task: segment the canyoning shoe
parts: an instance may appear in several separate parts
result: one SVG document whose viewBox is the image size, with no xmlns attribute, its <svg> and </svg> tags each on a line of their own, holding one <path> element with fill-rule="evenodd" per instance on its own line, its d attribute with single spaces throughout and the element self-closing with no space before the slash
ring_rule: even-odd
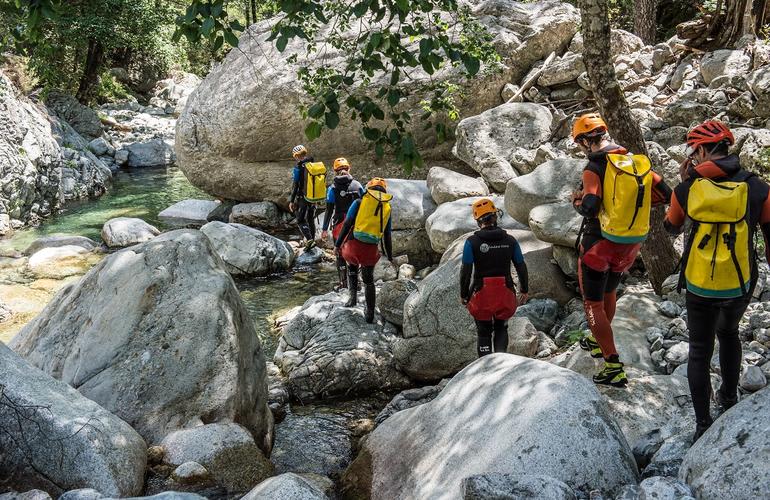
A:
<svg viewBox="0 0 770 500">
<path fill-rule="evenodd" d="M 587 350 L 592 358 L 602 358 L 603 356 L 601 349 L 598 343 L 592 335 L 588 335 L 584 337 L 578 342 L 582 350 Z"/>
<path fill-rule="evenodd" d="M 719 389 L 716 393 L 716 397 L 717 407 L 719 415 L 720 415 L 727 411 L 731 408 L 736 405 L 738 401 L 737 396 L 733 398 L 729 398 L 724 395 Z"/>
<path fill-rule="evenodd" d="M 706 422 L 696 422 L 696 429 L 695 433 L 693 437 L 693 444 L 709 429 L 712 424 L 712 420 L 710 420 Z"/>
<path fill-rule="evenodd" d="M 628 381 L 626 374 L 623 368 L 625 366 L 620 362 L 615 362 L 605 361 L 603 369 L 600 372 L 593 376 L 593 381 L 597 384 L 610 385 L 616 387 L 623 387 L 627 385 Z"/>
<path fill-rule="evenodd" d="M 365 321 L 370 324 L 374 323 L 374 319 L 375 313 L 374 308 L 365 307 Z"/>
<path fill-rule="evenodd" d="M 309 240 L 305 243 L 304 249 L 306 252 L 309 251 L 316 246 L 316 241 L 313 239 Z"/>
</svg>

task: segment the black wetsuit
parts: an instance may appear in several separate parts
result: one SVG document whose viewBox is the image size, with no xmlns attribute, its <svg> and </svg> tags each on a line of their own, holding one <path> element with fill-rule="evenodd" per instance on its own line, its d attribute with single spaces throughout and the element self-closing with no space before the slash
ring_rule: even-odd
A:
<svg viewBox="0 0 770 500">
<path fill-rule="evenodd" d="M 313 157 L 309 157 L 302 160 L 298 161 L 293 170 L 293 181 L 290 201 L 296 204 L 295 217 L 300 231 L 305 240 L 309 241 L 314 239 L 316 231 L 315 222 L 316 212 L 315 205 L 306 201 L 304 196 L 308 176 L 305 164 L 313 162 Z"/>
</svg>

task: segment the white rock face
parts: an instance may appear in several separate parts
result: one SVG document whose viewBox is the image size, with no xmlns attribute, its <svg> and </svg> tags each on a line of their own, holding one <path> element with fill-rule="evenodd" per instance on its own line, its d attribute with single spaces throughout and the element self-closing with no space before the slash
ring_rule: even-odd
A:
<svg viewBox="0 0 770 500">
<path fill-rule="evenodd" d="M 231 224 L 216 221 L 208 223 L 201 228 L 201 232 L 208 237 L 214 249 L 224 262 L 227 269 L 233 275 L 253 275 L 260 276 L 289 269 L 293 263 L 295 255 L 293 250 L 289 244 L 262 231 L 239 224 Z"/>
<path fill-rule="evenodd" d="M 89 251 L 95 250 L 99 245 L 94 241 L 89 238 L 81 236 L 58 234 L 46 236 L 37 239 L 24 250 L 24 255 L 31 255 L 42 249 L 66 246 L 77 246 Z"/>
<path fill-rule="evenodd" d="M 220 203 L 210 200 L 198 200 L 190 199 L 178 202 L 162 211 L 158 214 L 158 218 L 170 225 L 179 227 L 190 226 L 199 227 L 207 223 L 207 217 Z"/>
<path fill-rule="evenodd" d="M 101 232 L 102 239 L 108 247 L 115 248 L 126 247 L 149 241 L 156 237 L 160 232 L 157 228 L 140 219 L 123 217 L 119 217 L 108 220 L 104 225 Z"/>
<path fill-rule="evenodd" d="M 429 171 L 427 177 L 427 185 L 434 201 L 439 205 L 445 203 L 468 197 L 479 196 L 485 196 L 489 194 L 489 190 L 483 179 L 467 176 L 442 167 L 432 167 Z"/>
<path fill-rule="evenodd" d="M 611 29 L 611 42 L 610 46 L 613 57 L 615 56 L 633 53 L 641 49 L 644 45 L 643 41 L 637 36 L 627 31 L 619 29 Z M 582 53 L 584 42 L 582 33 L 577 33 L 569 45 L 569 50 L 578 53 Z"/>
<path fill-rule="evenodd" d="M 0 434 L 0 466 L 5 487 L 23 491 L 38 487 L 58 495 L 68 490 L 84 487 L 97 489 L 107 495 L 118 497 L 137 495 L 142 492 L 146 462 L 146 443 L 129 425 L 67 385 L 48 376 L 25 361 L 0 342 L 0 385 L 4 399 L 0 403 L 0 420 L 3 430 Z"/>
<path fill-rule="evenodd" d="M 46 278 L 61 279 L 66 277 L 85 273 L 93 262 L 88 256 L 94 255 L 83 247 L 72 245 L 57 247 L 45 248 L 38 251 L 31 255 L 28 262 L 28 266 L 31 272 L 37 276 Z"/>
<path fill-rule="evenodd" d="M 243 500 L 326 500 L 329 498 L 311 482 L 301 475 L 293 473 L 286 473 L 273 477 L 261 483 L 241 499 Z"/>
<path fill-rule="evenodd" d="M 237 204 L 233 207 L 229 217 L 229 222 L 236 223 L 265 230 L 270 229 L 274 229 L 286 225 L 289 221 L 289 216 L 281 212 L 277 205 L 271 202 L 256 202 L 250 203 Z"/>
<path fill-rule="evenodd" d="M 456 133 L 457 137 L 454 149 L 454 154 L 478 172 L 492 188 L 498 191 L 504 190 L 508 181 L 528 170 L 527 166 L 514 160 L 512 153 L 519 149 L 524 150 L 534 150 L 549 139 L 553 118 L 548 108 L 534 103 L 507 103 L 485 111 L 479 115 L 466 118 L 457 125 Z"/>
<path fill-rule="evenodd" d="M 425 224 L 432 248 L 435 252 L 442 253 L 458 238 L 467 233 L 478 230 L 478 225 L 472 216 L 472 204 L 483 197 L 470 197 L 442 204 L 427 220 Z M 505 229 L 524 229 L 524 227 L 504 212 L 502 217 L 498 221 L 498 225 Z M 502 208 L 504 204 L 503 196 L 491 196 L 490 198 L 496 206 Z"/>
<path fill-rule="evenodd" d="M 700 61 L 700 72 L 707 86 L 716 78 L 724 75 L 729 77 L 740 76 L 745 76 L 751 69 L 751 57 L 742 50 L 732 50 L 724 49 L 706 53 Z"/>
<path fill-rule="evenodd" d="M 342 482 L 353 496 L 370 497 L 375 500 L 399 498 L 462 499 L 462 480 L 473 475 L 521 470 L 534 475 L 549 476 L 575 489 L 596 489 L 608 493 L 625 484 L 638 482 L 638 474 L 631 450 L 594 384 L 571 371 L 557 368 L 551 364 L 507 354 L 493 354 L 479 359 L 454 377 L 433 401 L 396 413 L 381 424 L 367 437 L 359 455 L 346 472 Z M 607 458 L 602 468 L 595 468 L 595 462 Z"/>
<path fill-rule="evenodd" d="M 436 210 L 436 204 L 431 197 L 426 181 L 421 180 L 387 179 L 388 193 L 393 195 L 391 202 L 391 222 L 393 230 L 399 230 L 420 229 L 424 227 L 426 219 Z"/>
<path fill-rule="evenodd" d="M 261 450 L 269 453 L 272 441 L 272 417 L 267 406 L 267 382 L 264 356 L 252 322 L 230 277 L 205 236 L 197 230 L 178 230 L 162 235 L 150 242 L 117 252 L 104 259 L 79 282 L 64 288 L 39 315 L 12 340 L 10 346 L 30 363 L 79 390 L 81 394 L 98 403 L 130 424 L 150 443 L 157 443 L 166 435 L 196 418 L 210 420 L 231 419 L 249 429 Z"/>
<path fill-rule="evenodd" d="M 721 416 L 697 442 L 687 452 L 679 472 L 679 478 L 691 487 L 695 497 L 705 500 L 714 500 L 726 498 L 770 498 L 770 462 L 767 458 L 767 452 L 770 448 L 770 435 L 767 431 L 770 426 L 770 388 L 765 388 L 740 402 Z"/>
<path fill-rule="evenodd" d="M 140 167 L 163 166 L 173 165 L 176 161 L 176 155 L 174 151 L 174 147 L 172 142 L 162 139 L 154 139 L 148 142 L 128 144 L 125 148 L 129 152 L 128 161 L 128 167 Z"/>
<path fill-rule="evenodd" d="M 570 202 L 562 202 L 537 206 L 530 211 L 529 218 L 529 227 L 538 239 L 557 245 L 574 248 L 583 218 L 579 215 Z"/>
</svg>

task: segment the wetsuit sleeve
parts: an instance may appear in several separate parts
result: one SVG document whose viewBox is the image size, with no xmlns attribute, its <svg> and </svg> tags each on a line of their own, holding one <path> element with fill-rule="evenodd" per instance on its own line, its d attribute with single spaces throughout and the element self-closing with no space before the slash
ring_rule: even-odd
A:
<svg viewBox="0 0 770 500">
<path fill-rule="evenodd" d="M 602 192 L 601 179 L 597 173 L 587 169 L 583 171 L 582 181 L 583 187 L 583 193 L 582 198 L 574 201 L 574 206 L 578 213 L 584 217 L 594 217 L 598 216 L 601 206 L 601 200 Z"/>
<path fill-rule="evenodd" d="M 520 246 L 514 238 L 512 249 L 511 260 L 513 263 L 517 273 L 522 293 L 528 293 L 528 271 Z"/>
<path fill-rule="evenodd" d="M 460 273 L 460 295 L 462 299 L 469 300 L 471 296 L 471 292 L 470 288 L 473 269 L 474 259 L 471 242 L 466 239 L 463 250 L 462 263 Z"/>
<path fill-rule="evenodd" d="M 681 233 L 683 229 L 686 217 L 686 214 L 680 201 L 680 197 L 682 193 L 682 189 L 678 186 L 670 198 L 670 204 L 664 220 L 664 226 L 667 231 L 672 234 L 677 235 Z"/>
<path fill-rule="evenodd" d="M 291 195 L 290 202 L 294 203 L 299 193 L 301 182 L 301 171 L 298 165 L 294 167 L 293 174 L 293 179 Z"/>
<path fill-rule="evenodd" d="M 392 243 L 392 232 L 391 219 L 389 219 L 385 229 L 383 237 L 384 243 L 384 249 L 388 260 L 393 260 Z"/>
<path fill-rule="evenodd" d="M 672 190 L 661 176 L 653 171 L 652 206 L 656 206 L 669 204 L 672 196 Z"/>
<path fill-rule="evenodd" d="M 329 187 L 327 191 L 326 204 L 326 209 L 323 222 L 322 229 L 323 231 L 327 231 L 331 222 L 333 214 L 335 207 L 335 199 L 333 187 Z"/>
<path fill-rule="evenodd" d="M 356 199 L 350 207 L 347 214 L 341 231 L 335 243 L 335 247 L 341 247 L 346 240 L 350 232 L 352 231 L 355 221 L 360 203 L 360 201 Z"/>
<path fill-rule="evenodd" d="M 768 197 L 764 201 L 760 217 L 760 226 L 763 234 L 765 245 L 765 256 L 768 263 L 770 263 L 770 193 L 768 193 Z"/>
</svg>

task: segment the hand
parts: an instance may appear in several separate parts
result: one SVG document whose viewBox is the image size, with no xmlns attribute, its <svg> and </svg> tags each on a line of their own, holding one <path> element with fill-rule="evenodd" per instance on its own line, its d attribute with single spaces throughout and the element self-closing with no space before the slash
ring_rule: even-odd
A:
<svg viewBox="0 0 770 500">
<path fill-rule="evenodd" d="M 460 303 L 463 305 L 467 305 L 469 301 L 470 300 L 461 297 L 460 299 Z"/>
<path fill-rule="evenodd" d="M 688 157 L 680 163 L 679 170 L 679 176 L 682 181 L 686 181 L 689 176 L 688 170 L 692 165 L 692 159 Z"/>
<path fill-rule="evenodd" d="M 333 251 L 335 256 L 340 256 L 340 254 L 341 252 L 339 247 L 335 246 Z"/>
<path fill-rule="evenodd" d="M 519 305 L 523 305 L 527 303 L 528 299 L 528 293 L 519 293 L 517 297 L 517 301 Z"/>
<path fill-rule="evenodd" d="M 571 200 L 574 205 L 577 201 L 582 199 L 583 195 L 583 191 L 579 189 L 574 191 L 573 191 L 571 195 Z"/>
<path fill-rule="evenodd" d="M 289 211 L 292 213 L 294 213 L 296 209 L 296 203 L 292 202 L 290 202 L 289 205 Z"/>
<path fill-rule="evenodd" d="M 328 239 L 328 235 L 329 235 L 328 231 L 324 230 L 321 234 L 321 239 L 324 240 Z"/>
</svg>

